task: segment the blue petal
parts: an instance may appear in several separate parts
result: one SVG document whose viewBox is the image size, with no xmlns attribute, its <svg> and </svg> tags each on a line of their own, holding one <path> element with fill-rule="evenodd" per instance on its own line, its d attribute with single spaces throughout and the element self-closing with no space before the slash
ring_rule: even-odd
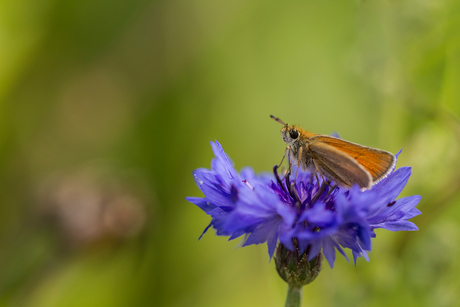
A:
<svg viewBox="0 0 460 307">
<path fill-rule="evenodd" d="M 229 237 L 228 241 L 234 240 L 234 239 L 238 238 L 246 233 L 244 230 L 238 230 L 240 231 L 236 231 Z"/>
<path fill-rule="evenodd" d="M 278 235 L 277 237 L 276 233 L 277 232 L 273 233 L 272 234 L 269 238 L 267 243 L 268 247 L 269 258 L 271 259 L 272 258 L 276 248 L 278 240 Z"/>
<path fill-rule="evenodd" d="M 382 201 L 387 203 L 393 200 L 400 194 L 402 190 L 405 186 L 411 174 L 411 167 L 401 167 L 391 174 L 381 182 L 374 187 L 372 191 L 376 192 L 381 200 Z"/>
<path fill-rule="evenodd" d="M 361 253 L 362 257 L 365 258 L 366 261 L 369 262 L 369 258 L 367 252 L 364 250 L 362 250 Z"/>
<path fill-rule="evenodd" d="M 328 238 L 326 238 L 322 241 L 323 243 L 323 251 L 324 255 L 328 262 L 331 268 L 333 268 L 336 256 L 335 251 L 334 244 L 332 240 Z"/>
<path fill-rule="evenodd" d="M 281 232 L 279 235 L 279 239 L 282 244 L 287 248 L 292 251 L 296 251 L 294 250 L 296 249 L 293 243 L 292 238 L 293 238 L 290 233 L 285 232 Z"/>
<path fill-rule="evenodd" d="M 212 225 L 212 223 L 210 223 L 204 230 L 200 236 L 198 240 L 202 240 L 201 239 L 203 236 Z"/>
<path fill-rule="evenodd" d="M 205 199 L 207 198 L 190 197 L 186 197 L 185 199 L 190 202 L 194 204 L 204 211 L 204 212 L 208 212 L 216 208 L 216 205 L 210 203 Z"/>
<path fill-rule="evenodd" d="M 275 179 L 273 175 L 273 173 L 264 173 L 256 174 L 252 168 L 250 167 L 245 167 L 241 170 L 240 175 L 240 177 L 243 181 L 244 179 L 248 180 L 251 185 L 256 186 L 257 184 L 270 185 L 273 180 Z"/>
<path fill-rule="evenodd" d="M 360 257 L 360 254 L 357 252 L 353 250 L 352 252 L 355 268 L 357 264 L 357 258 Z"/>
<path fill-rule="evenodd" d="M 358 233 L 359 243 L 365 251 L 366 250 L 371 250 L 371 239 L 370 232 L 368 228 L 369 227 L 367 227 L 362 226 L 358 228 Z"/>
<path fill-rule="evenodd" d="M 414 231 L 418 230 L 418 227 L 413 223 L 409 221 L 401 220 L 403 221 L 390 222 L 379 224 L 377 228 L 381 228 L 386 229 L 392 231 Z"/>
<path fill-rule="evenodd" d="M 233 206 L 233 200 L 230 196 L 230 193 L 221 188 L 204 183 L 201 187 L 202 192 L 203 192 L 208 200 L 212 203 L 218 206 Z"/>
<path fill-rule="evenodd" d="M 349 261 L 349 260 L 347 256 L 344 251 L 336 241 L 335 243 L 335 247 L 339 252 L 347 261 L 348 263 Z"/>
<path fill-rule="evenodd" d="M 412 208 L 409 212 L 407 212 L 405 216 L 404 215 L 403 219 L 407 220 L 419 215 L 423 213 L 418 209 L 416 208 Z"/>
<path fill-rule="evenodd" d="M 397 219 L 408 219 L 420 214 L 422 213 L 419 210 L 414 208 L 418 203 L 420 201 L 421 197 L 417 195 L 411 196 L 399 199 L 390 207 L 384 206 L 379 214 L 368 219 L 369 224 L 373 225 L 376 224 L 388 221 L 393 221 Z"/>
<path fill-rule="evenodd" d="M 408 211 L 413 208 L 420 202 L 422 196 L 416 195 L 413 196 L 405 197 L 397 200 L 391 208 L 395 210 L 398 209 L 396 210 Z"/>
<path fill-rule="evenodd" d="M 321 250 L 322 244 L 321 246 L 321 241 L 314 241 L 316 242 L 311 242 L 310 247 L 309 255 L 308 259 L 309 261 L 316 257 Z"/>
<path fill-rule="evenodd" d="M 354 250 L 352 250 L 353 258 L 354 258 L 354 262 L 355 268 L 357 263 L 357 258 L 364 257 L 367 262 L 369 262 L 369 258 L 366 251 L 362 250 L 359 252 L 358 252 Z"/>
<path fill-rule="evenodd" d="M 338 132 L 334 132 L 329 135 L 336 138 L 341 138 Z"/>
<path fill-rule="evenodd" d="M 216 140 L 215 139 L 215 143 L 211 142 L 210 142 L 214 153 L 216 157 L 220 163 L 215 165 L 219 167 L 219 171 L 225 171 L 229 179 L 238 180 L 239 180 L 239 177 L 233 166 L 233 162 L 232 162 L 224 151 L 220 143 Z"/>
<path fill-rule="evenodd" d="M 316 243 L 320 248 L 321 250 L 322 245 L 321 241 L 317 240 L 306 240 L 299 238 L 298 239 L 298 247 L 300 251 L 301 254 L 305 252 L 310 244 L 311 245 L 312 245 Z M 295 249 L 296 248 L 291 249 L 294 251 Z"/>
<path fill-rule="evenodd" d="M 231 233 L 242 230 L 250 231 L 250 230 L 255 228 L 259 224 L 263 222 L 264 220 L 263 218 L 259 218 L 238 213 L 239 212 L 232 212 L 232 214 L 231 214 L 227 217 L 223 226 L 226 230 L 226 231 Z"/>
<path fill-rule="evenodd" d="M 207 212 L 207 214 L 214 218 L 220 218 L 225 217 L 229 215 L 229 213 L 226 209 L 225 207 L 217 207 Z"/>
<path fill-rule="evenodd" d="M 305 215 L 305 220 L 316 225 L 318 225 L 318 227 L 323 227 L 331 224 L 335 222 L 336 218 L 336 214 L 330 210 L 326 210 L 325 207 L 324 203 L 316 203 L 313 208 L 305 212 L 309 214 Z"/>
<path fill-rule="evenodd" d="M 282 219 L 271 219 L 257 225 L 257 226 L 251 233 L 246 241 L 243 246 L 245 246 L 253 244 L 258 244 L 263 243 L 270 239 L 273 239 L 274 236 L 277 240 L 277 233 L 279 224 L 281 220 Z"/>
<path fill-rule="evenodd" d="M 284 204 L 280 204 L 280 205 L 276 207 L 276 213 L 280 216 L 281 216 L 285 225 L 289 226 L 293 225 L 297 216 L 295 210 L 291 207 Z"/>
</svg>

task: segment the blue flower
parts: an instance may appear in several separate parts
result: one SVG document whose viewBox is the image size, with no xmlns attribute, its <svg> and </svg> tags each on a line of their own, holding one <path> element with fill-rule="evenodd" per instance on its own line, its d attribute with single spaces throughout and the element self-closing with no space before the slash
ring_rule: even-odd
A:
<svg viewBox="0 0 460 307">
<path fill-rule="evenodd" d="M 239 173 L 235 170 L 232 162 L 223 150 L 220 144 L 211 142 L 215 157 L 211 162 L 212 169 L 197 168 L 193 173 L 196 183 L 204 194 L 205 198 L 191 197 L 185 198 L 211 216 L 211 222 L 202 235 L 212 226 L 219 236 L 230 236 L 229 240 L 244 236 L 244 246 L 267 242 L 269 256 L 272 257 L 278 242 L 293 251 L 297 248 L 303 253 L 308 250 L 309 261 L 322 252 L 332 268 L 337 250 L 348 260 L 343 248 L 351 249 L 355 263 L 357 258 L 363 256 L 368 260 L 366 252 L 371 250 L 371 238 L 375 237 L 374 229 L 381 228 L 393 231 L 411 231 L 419 229 L 409 219 L 422 213 L 414 207 L 420 202 L 421 196 L 410 196 L 395 200 L 406 184 L 411 174 L 411 167 L 399 168 L 368 190 L 362 190 L 357 186 L 350 189 L 335 187 L 317 181 L 311 173 L 299 171 L 296 180 L 287 176 L 284 181 L 279 178 L 275 168 L 274 174 L 255 174 L 251 168 L 245 168 Z"/>
</svg>

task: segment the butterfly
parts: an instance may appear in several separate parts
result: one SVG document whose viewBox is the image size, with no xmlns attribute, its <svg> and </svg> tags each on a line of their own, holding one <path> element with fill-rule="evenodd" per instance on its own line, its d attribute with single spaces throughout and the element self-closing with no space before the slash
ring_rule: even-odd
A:
<svg viewBox="0 0 460 307">
<path fill-rule="evenodd" d="M 288 125 L 278 118 L 270 114 L 271 118 L 283 125 L 281 132 L 282 139 L 287 145 L 285 156 L 287 151 L 289 160 L 291 156 L 295 163 L 302 169 L 317 173 L 324 179 L 324 177 L 343 187 L 350 188 L 355 184 L 364 189 L 368 189 L 374 184 L 384 178 L 394 169 L 396 162 L 396 158 L 390 152 L 353 143 L 336 137 L 319 134 L 314 134 L 295 125 Z M 289 169 L 291 166 L 291 162 L 289 162 Z"/>
</svg>

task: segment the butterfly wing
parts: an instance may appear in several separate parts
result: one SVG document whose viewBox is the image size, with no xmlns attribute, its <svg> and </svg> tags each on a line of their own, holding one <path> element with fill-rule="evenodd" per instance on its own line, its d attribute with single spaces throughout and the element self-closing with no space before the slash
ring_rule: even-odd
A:
<svg viewBox="0 0 460 307">
<path fill-rule="evenodd" d="M 327 148 L 331 147 L 349 156 L 370 173 L 371 176 L 374 183 L 384 178 L 394 169 L 396 162 L 394 155 L 386 151 L 364 146 L 337 138 L 323 135 L 319 135 L 311 138 L 310 149 L 314 152 L 316 151 L 321 154 L 328 153 Z M 330 147 L 323 147 L 328 146 Z"/>
<path fill-rule="evenodd" d="M 334 147 L 321 142 L 314 142 L 310 144 L 309 149 L 312 160 L 317 170 L 327 178 L 332 180 L 341 186 L 350 187 L 357 183 L 362 188 L 370 188 L 372 184 L 372 178 L 369 172 L 354 159 L 347 154 L 339 150 Z"/>
</svg>

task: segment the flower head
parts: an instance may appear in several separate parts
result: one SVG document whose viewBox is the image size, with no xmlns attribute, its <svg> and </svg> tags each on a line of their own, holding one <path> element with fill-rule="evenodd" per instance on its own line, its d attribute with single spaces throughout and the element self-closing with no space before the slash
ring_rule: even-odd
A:
<svg viewBox="0 0 460 307">
<path fill-rule="evenodd" d="M 419 229 L 409 219 L 422 213 L 415 207 L 420 200 L 421 196 L 410 196 L 395 200 L 406 184 L 411 174 L 410 166 L 399 168 L 368 190 L 362 190 L 357 186 L 350 189 L 332 186 L 326 182 L 318 181 L 313 174 L 299 170 L 295 180 L 288 175 L 281 181 L 275 169 L 274 174 L 255 174 L 251 168 L 244 168 L 239 174 L 234 168 L 233 164 L 220 145 L 217 141 L 211 144 L 215 157 L 212 161 L 212 169 L 199 168 L 193 172 L 196 183 L 204 194 L 204 198 L 190 197 L 186 198 L 212 217 L 211 222 L 203 234 L 212 226 L 218 235 L 229 236 L 231 240 L 244 235 L 244 246 L 267 242 L 269 255 L 271 259 L 279 242 L 292 252 L 298 249 L 302 253 L 308 250 L 308 260 L 312 260 L 322 251 L 332 268 L 337 250 L 348 260 L 343 248 L 351 248 L 355 263 L 357 258 L 362 256 L 367 259 L 367 251 L 371 251 L 371 238 L 375 237 L 374 229 L 382 228 L 394 231 Z"/>
</svg>

